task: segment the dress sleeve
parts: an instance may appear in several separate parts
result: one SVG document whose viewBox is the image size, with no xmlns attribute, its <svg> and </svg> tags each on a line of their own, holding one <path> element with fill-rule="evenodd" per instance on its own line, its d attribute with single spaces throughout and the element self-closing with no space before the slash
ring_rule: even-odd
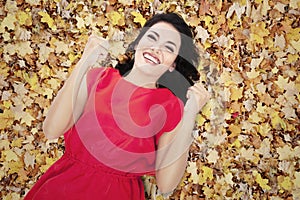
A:
<svg viewBox="0 0 300 200">
<path fill-rule="evenodd" d="M 102 77 L 102 73 L 104 72 L 106 68 L 104 67 L 100 67 L 98 68 L 94 68 L 90 69 L 87 73 L 86 79 L 87 83 L 88 94 L 90 94 L 91 90 L 92 89 L 93 85 L 98 83 L 99 79 L 100 78 Z"/>
<path fill-rule="evenodd" d="M 184 105 L 182 101 L 177 97 L 173 95 L 167 106 L 165 107 L 167 112 L 167 118 L 166 123 L 164 127 L 161 132 L 157 134 L 155 139 L 156 141 L 156 145 L 158 145 L 159 138 L 165 133 L 168 132 L 172 131 L 178 124 L 181 120 L 183 115 L 183 111 Z"/>
</svg>

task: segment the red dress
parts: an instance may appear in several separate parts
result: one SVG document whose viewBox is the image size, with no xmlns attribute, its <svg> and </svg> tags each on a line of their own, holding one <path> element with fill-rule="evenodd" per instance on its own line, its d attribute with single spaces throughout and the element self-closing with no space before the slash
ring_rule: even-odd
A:
<svg viewBox="0 0 300 200">
<path fill-rule="evenodd" d="M 141 176 L 146 174 L 151 175 L 155 175 L 155 155 L 159 138 L 163 133 L 174 129 L 182 117 L 183 103 L 166 88 L 151 89 L 136 86 L 122 78 L 117 70 L 113 68 L 97 68 L 89 71 L 87 75 L 87 81 L 89 96 L 82 115 L 73 127 L 64 134 L 66 151 L 63 156 L 49 168 L 47 172 L 42 176 L 28 193 L 24 200 L 34 199 L 39 200 L 62 200 L 70 199 L 91 200 L 95 199 L 100 200 L 144 200 L 144 188 Z"/>
</svg>

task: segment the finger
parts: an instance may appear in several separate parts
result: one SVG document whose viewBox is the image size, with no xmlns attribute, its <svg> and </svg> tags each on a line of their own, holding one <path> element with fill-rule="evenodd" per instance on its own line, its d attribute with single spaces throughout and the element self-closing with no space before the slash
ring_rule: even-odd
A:
<svg viewBox="0 0 300 200">
<path fill-rule="evenodd" d="M 186 98 L 189 99 L 190 99 L 191 95 L 191 91 L 192 90 L 188 89 L 186 94 Z"/>
<path fill-rule="evenodd" d="M 194 94 L 196 99 L 197 99 L 197 101 L 205 102 L 209 100 L 211 95 L 206 91 L 206 89 L 195 87 L 193 86 L 189 88 L 189 91 Z"/>
</svg>

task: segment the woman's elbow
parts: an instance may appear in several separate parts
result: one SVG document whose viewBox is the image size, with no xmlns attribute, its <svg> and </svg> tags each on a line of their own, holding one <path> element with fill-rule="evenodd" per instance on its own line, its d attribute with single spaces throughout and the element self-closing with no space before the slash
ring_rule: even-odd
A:
<svg viewBox="0 0 300 200">
<path fill-rule="evenodd" d="M 53 132 L 49 126 L 45 123 L 43 123 L 43 128 L 42 126 L 43 132 L 44 134 L 47 139 L 55 139 L 55 135 L 54 137 Z"/>
<path fill-rule="evenodd" d="M 157 183 L 157 186 L 159 190 L 162 194 L 169 194 L 173 192 L 175 190 L 177 186 L 171 186 L 173 187 L 162 185 L 158 185 Z"/>
<path fill-rule="evenodd" d="M 43 132 L 46 138 L 47 139 L 49 140 L 58 138 L 61 135 L 59 134 L 54 134 L 57 133 L 57 130 L 54 129 L 54 126 L 51 126 L 47 123 L 43 123 L 42 130 L 43 128 Z"/>
<path fill-rule="evenodd" d="M 163 179 L 165 180 L 158 179 L 156 180 L 156 184 L 160 192 L 164 194 L 168 194 L 173 192 L 176 188 L 178 184 L 177 185 L 176 181 L 167 180 L 168 178 Z"/>
</svg>

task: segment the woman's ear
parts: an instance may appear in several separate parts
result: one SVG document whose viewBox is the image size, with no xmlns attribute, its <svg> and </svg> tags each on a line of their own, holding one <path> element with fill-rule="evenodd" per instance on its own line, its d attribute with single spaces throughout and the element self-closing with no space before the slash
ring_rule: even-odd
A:
<svg viewBox="0 0 300 200">
<path fill-rule="evenodd" d="M 169 66 L 169 71 L 172 72 L 174 71 L 176 67 L 176 63 L 172 63 L 174 64 L 170 67 Z"/>
</svg>

